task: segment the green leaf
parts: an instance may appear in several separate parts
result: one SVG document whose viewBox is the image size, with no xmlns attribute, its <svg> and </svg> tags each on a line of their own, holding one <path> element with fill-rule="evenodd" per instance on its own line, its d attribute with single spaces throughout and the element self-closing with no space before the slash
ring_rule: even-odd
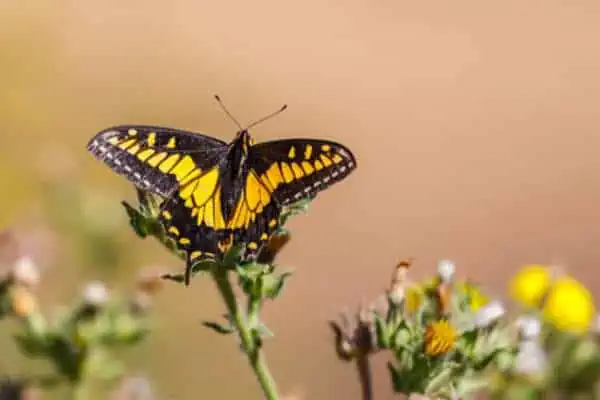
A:
<svg viewBox="0 0 600 400">
<path fill-rule="evenodd" d="M 465 352 L 469 352 L 475 348 L 479 338 L 480 338 L 479 331 L 478 329 L 474 329 L 467 331 L 463 332 L 460 337 L 457 341 L 457 347 L 461 349 L 461 351 Z"/>
<path fill-rule="evenodd" d="M 218 333 L 224 335 L 230 334 L 234 332 L 235 332 L 235 330 L 231 325 L 229 326 L 224 326 L 216 322 L 209 322 L 205 321 L 201 323 L 206 327 L 209 328 Z"/>
<path fill-rule="evenodd" d="M 390 348 L 390 337 L 389 330 L 385 322 L 378 313 L 374 313 L 374 320 L 376 339 L 378 347 L 383 348 L 381 349 L 386 349 Z"/>
<path fill-rule="evenodd" d="M 391 337 L 391 347 L 395 349 L 396 348 L 409 346 L 412 338 L 411 332 L 408 326 L 404 320 L 398 324 L 398 326 L 392 334 Z"/>
<path fill-rule="evenodd" d="M 287 280 L 292 274 L 292 272 L 285 272 L 278 276 L 269 275 L 265 275 L 263 281 L 263 293 L 267 298 L 272 299 L 277 298 L 283 289 Z"/>
<path fill-rule="evenodd" d="M 443 390 L 448 387 L 451 383 L 452 378 L 455 372 L 456 372 L 453 367 L 440 368 L 442 369 L 432 378 L 431 378 L 425 387 L 425 394 L 435 394 Z"/>
<path fill-rule="evenodd" d="M 392 385 L 394 392 L 399 393 L 410 394 L 410 391 L 407 391 L 408 387 L 407 386 L 408 381 L 394 366 L 391 362 L 387 362 L 387 367 L 392 381 Z"/>
<path fill-rule="evenodd" d="M 129 217 L 130 224 L 135 232 L 139 237 L 143 238 L 147 237 L 149 233 L 146 222 L 146 218 L 136 209 L 130 205 L 125 201 L 120 202 L 124 207 Z"/>
<path fill-rule="evenodd" d="M 45 352 L 47 344 L 45 340 L 41 340 L 35 336 L 27 334 L 27 330 L 23 332 L 12 335 L 18 346 L 22 352 L 28 355 L 33 356 L 40 356 Z"/>
</svg>

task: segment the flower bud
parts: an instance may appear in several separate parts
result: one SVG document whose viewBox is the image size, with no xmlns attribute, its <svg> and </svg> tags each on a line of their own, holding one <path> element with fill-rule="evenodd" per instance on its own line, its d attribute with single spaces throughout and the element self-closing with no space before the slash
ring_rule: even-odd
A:
<svg viewBox="0 0 600 400">
<path fill-rule="evenodd" d="M 83 293 L 83 299 L 85 303 L 91 306 L 100 307 L 104 305 L 108 300 L 108 291 L 106 287 L 103 283 L 98 281 L 88 283 L 84 288 Z"/>
<path fill-rule="evenodd" d="M 443 260 L 438 263 L 438 269 L 437 267 L 439 277 L 442 282 L 451 282 L 454 276 L 456 268 L 454 263 L 449 260 Z"/>
</svg>

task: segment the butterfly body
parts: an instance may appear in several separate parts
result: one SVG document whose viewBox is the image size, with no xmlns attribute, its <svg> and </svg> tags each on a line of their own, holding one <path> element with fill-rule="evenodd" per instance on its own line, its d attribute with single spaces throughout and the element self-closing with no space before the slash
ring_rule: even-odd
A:
<svg viewBox="0 0 600 400">
<path fill-rule="evenodd" d="M 356 166 L 356 161 L 349 149 L 335 142 L 312 139 L 286 139 L 255 144 L 247 130 L 240 130 L 232 142 L 227 143 L 203 134 L 156 126 L 136 125 L 121 125 L 99 132 L 88 143 L 88 150 L 117 173 L 125 177 L 142 190 L 154 193 L 164 198 L 159 217 L 168 233 L 188 255 L 190 261 L 202 257 L 221 257 L 233 243 L 245 243 L 245 257 L 255 258 L 278 225 L 278 218 L 283 207 L 299 200 L 310 197 L 347 176 Z"/>
</svg>

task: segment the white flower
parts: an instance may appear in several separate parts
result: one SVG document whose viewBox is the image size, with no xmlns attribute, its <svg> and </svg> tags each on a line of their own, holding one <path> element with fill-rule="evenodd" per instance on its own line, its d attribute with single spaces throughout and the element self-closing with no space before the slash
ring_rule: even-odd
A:
<svg viewBox="0 0 600 400">
<path fill-rule="evenodd" d="M 541 331 L 541 322 L 537 318 L 530 316 L 522 316 L 517 319 L 516 324 L 523 342 L 524 341 L 535 339 L 540 335 Z"/>
<path fill-rule="evenodd" d="M 477 327 L 482 328 L 486 327 L 490 325 L 502 317 L 506 312 L 506 310 L 503 303 L 497 300 L 489 303 L 483 307 L 476 313 L 474 318 L 474 322 Z"/>
<path fill-rule="evenodd" d="M 441 260 L 438 264 L 438 268 L 437 268 L 440 279 L 444 282 L 450 282 L 452 279 L 455 273 L 456 267 L 455 268 L 455 263 L 449 260 Z"/>
<path fill-rule="evenodd" d="M 83 293 L 83 298 L 85 302 L 91 305 L 96 306 L 100 306 L 106 303 L 108 299 L 108 291 L 106 287 L 103 283 L 98 281 L 88 283 L 84 288 Z"/>
<path fill-rule="evenodd" d="M 529 375 L 534 375 L 543 372 L 547 364 L 547 357 L 543 349 L 536 340 L 527 340 L 520 343 L 518 353 L 515 362 L 515 371 L 520 374 Z"/>
<path fill-rule="evenodd" d="M 21 256 L 14 264 L 11 273 L 12 277 L 15 281 L 17 283 L 30 287 L 36 286 L 40 280 L 40 276 L 39 269 L 32 258 L 28 256 Z"/>
</svg>

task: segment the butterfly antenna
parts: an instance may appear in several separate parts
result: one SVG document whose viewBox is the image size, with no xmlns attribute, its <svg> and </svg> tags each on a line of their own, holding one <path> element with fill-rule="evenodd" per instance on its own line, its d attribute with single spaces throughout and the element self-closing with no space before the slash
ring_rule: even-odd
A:
<svg viewBox="0 0 600 400">
<path fill-rule="evenodd" d="M 238 127 L 241 131 L 243 129 L 241 125 L 232 115 L 228 110 L 224 104 L 219 96 L 215 94 L 214 96 L 216 100 L 222 109 L 226 114 Z"/>
<path fill-rule="evenodd" d="M 246 129 L 250 129 L 250 128 L 267 120 L 279 114 L 285 110 L 287 109 L 287 104 L 284 104 L 280 109 L 250 124 L 246 127 Z"/>
</svg>

